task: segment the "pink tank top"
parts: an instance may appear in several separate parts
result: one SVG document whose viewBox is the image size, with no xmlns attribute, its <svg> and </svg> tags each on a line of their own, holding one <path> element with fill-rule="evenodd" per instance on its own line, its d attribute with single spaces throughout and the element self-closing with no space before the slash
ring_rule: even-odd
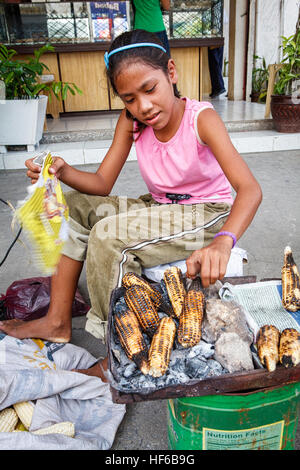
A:
<svg viewBox="0 0 300 470">
<path fill-rule="evenodd" d="M 184 114 L 179 128 L 174 136 L 167 142 L 160 142 L 156 137 L 151 127 L 146 127 L 137 139 L 137 133 L 135 143 L 138 162 L 141 174 L 153 198 L 160 203 L 171 203 L 170 199 L 166 198 L 166 193 L 179 194 L 190 194 L 191 198 L 178 202 L 184 204 L 215 202 L 224 202 L 232 204 L 233 200 L 231 192 L 231 186 L 210 148 L 201 141 L 197 129 L 197 119 L 200 112 L 207 108 L 214 109 L 210 102 L 200 102 L 187 98 L 183 98 L 186 102 Z"/>
</svg>

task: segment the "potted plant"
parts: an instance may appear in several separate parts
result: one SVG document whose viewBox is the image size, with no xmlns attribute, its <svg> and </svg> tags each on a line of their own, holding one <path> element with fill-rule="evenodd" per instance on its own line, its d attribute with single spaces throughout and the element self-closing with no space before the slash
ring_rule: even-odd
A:
<svg viewBox="0 0 300 470">
<path fill-rule="evenodd" d="M 0 80 L 5 90 L 4 95 L 0 101 L 0 152 L 6 152 L 6 145 L 27 145 L 27 150 L 34 150 L 34 146 L 38 144 L 42 137 L 44 123 L 46 114 L 47 100 L 51 100 L 53 95 L 56 99 L 65 100 L 69 91 L 73 96 L 76 92 L 82 95 L 82 91 L 73 83 L 57 81 L 47 82 L 42 82 L 42 76 L 45 70 L 49 71 L 48 67 L 40 61 L 42 54 L 49 51 L 54 51 L 54 47 L 48 44 L 34 51 L 34 56 L 27 60 L 13 60 L 14 55 L 18 53 L 14 49 L 9 49 L 4 45 L 0 44 Z M 46 92 L 48 96 L 41 94 Z"/>
<path fill-rule="evenodd" d="M 252 91 L 250 96 L 251 98 L 251 102 L 265 102 L 267 93 L 268 83 L 268 69 L 265 58 L 254 55 L 253 58 L 254 62 L 254 66 L 252 72 Z M 261 61 L 260 65 L 257 65 L 257 61 Z"/>
<path fill-rule="evenodd" d="M 300 132 L 300 11 L 295 34 L 289 37 L 282 37 L 282 43 L 281 47 L 283 51 L 283 57 L 280 70 L 278 71 L 277 80 L 275 84 L 273 94 L 271 97 L 271 110 L 275 129 L 279 132 Z"/>
</svg>

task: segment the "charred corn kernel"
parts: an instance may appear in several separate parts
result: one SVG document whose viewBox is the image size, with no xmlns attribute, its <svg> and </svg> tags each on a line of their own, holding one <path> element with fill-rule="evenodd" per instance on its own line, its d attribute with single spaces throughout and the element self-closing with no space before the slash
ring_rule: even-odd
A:
<svg viewBox="0 0 300 470">
<path fill-rule="evenodd" d="M 120 340 L 122 346 L 125 352 L 129 359 L 134 361 L 141 371 L 145 376 L 148 372 L 148 352 L 146 344 L 142 334 L 140 325 L 135 314 L 132 311 L 128 310 L 127 311 L 123 311 L 115 315 L 115 327 Z"/>
<path fill-rule="evenodd" d="M 292 328 L 288 328 L 283 330 L 280 336 L 279 349 L 279 357 L 280 363 L 284 365 L 287 368 L 295 366 L 300 363 L 300 333 L 296 330 Z"/>
<path fill-rule="evenodd" d="M 126 288 L 127 289 L 133 286 L 138 286 L 142 287 L 148 292 L 153 303 L 156 308 L 160 307 L 161 301 L 161 295 L 159 291 L 154 288 L 144 279 L 140 276 L 132 272 L 128 272 L 123 276 L 122 281 L 122 286 Z"/>
<path fill-rule="evenodd" d="M 284 251 L 284 264 L 281 271 L 282 281 L 282 303 L 284 308 L 290 311 L 294 312 L 300 309 L 300 277 L 298 269 L 293 258 L 291 249 L 288 245 Z"/>
<path fill-rule="evenodd" d="M 257 349 L 259 358 L 262 364 L 266 367 L 268 371 L 274 371 L 279 360 L 279 343 L 280 333 L 278 329 L 273 325 L 265 325 L 260 328 L 257 337 Z"/>
<path fill-rule="evenodd" d="M 73 438 L 75 435 L 75 427 L 74 423 L 66 421 L 68 422 L 65 422 L 57 423 L 51 426 L 43 428 L 37 430 L 32 432 L 32 434 L 40 435 L 53 434 L 62 434 Z"/>
<path fill-rule="evenodd" d="M 16 413 L 13 408 L 7 408 L 1 411 L 0 412 L 0 432 L 12 432 L 15 428 L 17 424 L 18 420 L 18 417 Z"/>
<path fill-rule="evenodd" d="M 159 317 L 156 309 L 147 291 L 139 286 L 133 286 L 126 290 L 125 297 L 126 303 L 130 310 L 134 312 L 137 317 L 142 329 L 149 337 L 153 337 L 154 334 L 159 324 Z"/>
<path fill-rule="evenodd" d="M 155 377 L 159 377 L 165 374 L 168 368 L 171 353 L 175 337 L 176 327 L 174 320 L 170 317 L 163 317 L 160 321 L 159 326 L 152 340 L 149 351 L 149 374 Z"/>
<path fill-rule="evenodd" d="M 192 347 L 200 341 L 201 337 L 201 333 L 202 323 L 204 311 L 204 294 L 200 291 L 190 290 L 186 295 L 184 301 L 183 309 L 179 319 L 178 336 L 178 342 L 184 347 Z"/>
<path fill-rule="evenodd" d="M 20 402 L 13 405 L 13 407 L 19 418 L 27 430 L 28 429 L 29 429 L 32 419 L 34 410 L 34 406 L 33 403 L 26 401 L 28 402 Z"/>
<path fill-rule="evenodd" d="M 173 308 L 174 314 L 178 319 L 182 311 L 186 290 L 183 283 L 182 274 L 181 270 L 178 267 L 174 266 L 164 271 L 164 280 L 167 290 L 169 298 Z"/>
</svg>

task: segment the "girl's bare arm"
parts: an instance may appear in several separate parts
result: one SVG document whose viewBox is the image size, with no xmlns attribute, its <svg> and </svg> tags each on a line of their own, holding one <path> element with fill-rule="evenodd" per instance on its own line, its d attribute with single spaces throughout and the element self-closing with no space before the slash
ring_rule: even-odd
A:
<svg viewBox="0 0 300 470">
<path fill-rule="evenodd" d="M 107 153 L 104 159 L 95 173 L 91 173 L 76 169 L 69 165 L 61 157 L 54 157 L 54 162 L 49 171 L 57 176 L 63 182 L 74 189 L 86 194 L 101 195 L 108 195 L 110 192 L 127 158 L 131 148 L 133 140 L 132 133 L 132 121 L 126 117 L 125 111 L 122 111 L 117 124 L 112 144 Z M 33 164 L 32 158 L 25 163 L 28 168 L 27 175 L 31 178 L 33 183 L 37 180 L 40 168 Z"/>
<path fill-rule="evenodd" d="M 231 211 L 221 231 L 228 231 L 234 233 L 238 240 L 250 224 L 262 200 L 262 195 L 261 188 L 250 170 L 231 142 L 230 138 L 223 122 L 216 112 L 212 108 L 199 113 L 198 124 L 198 132 L 202 141 L 208 145 L 214 154 L 225 175 L 236 192 L 236 197 L 232 206 Z M 231 236 L 220 236 L 213 240 L 213 242 L 205 248 L 195 251 L 187 261 L 188 275 L 193 278 L 199 271 L 204 286 L 214 283 L 218 279 L 224 277 L 233 242 Z"/>
</svg>

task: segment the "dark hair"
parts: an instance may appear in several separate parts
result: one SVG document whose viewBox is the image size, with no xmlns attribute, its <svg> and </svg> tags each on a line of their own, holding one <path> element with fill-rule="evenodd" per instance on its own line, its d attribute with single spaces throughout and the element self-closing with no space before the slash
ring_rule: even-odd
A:
<svg viewBox="0 0 300 470">
<path fill-rule="evenodd" d="M 120 72 L 125 63 L 135 63 L 140 61 L 156 69 L 161 69 L 168 76 L 168 67 L 169 55 L 162 50 L 156 47 L 148 47 L 138 47 L 125 50 L 112 55 L 109 59 L 109 65 L 107 70 L 107 74 L 113 90 L 116 95 L 118 94 L 115 84 L 115 79 Z M 154 34 L 144 30 L 137 29 L 122 34 L 115 38 L 110 47 L 109 52 L 113 51 L 115 49 L 128 45 L 145 42 L 154 43 L 163 46 L 159 38 Z M 138 122 L 138 130 L 139 132 L 146 126 L 136 120 L 126 109 L 127 116 Z M 173 86 L 175 96 L 180 98 L 180 94 L 177 88 L 176 83 Z"/>
</svg>

